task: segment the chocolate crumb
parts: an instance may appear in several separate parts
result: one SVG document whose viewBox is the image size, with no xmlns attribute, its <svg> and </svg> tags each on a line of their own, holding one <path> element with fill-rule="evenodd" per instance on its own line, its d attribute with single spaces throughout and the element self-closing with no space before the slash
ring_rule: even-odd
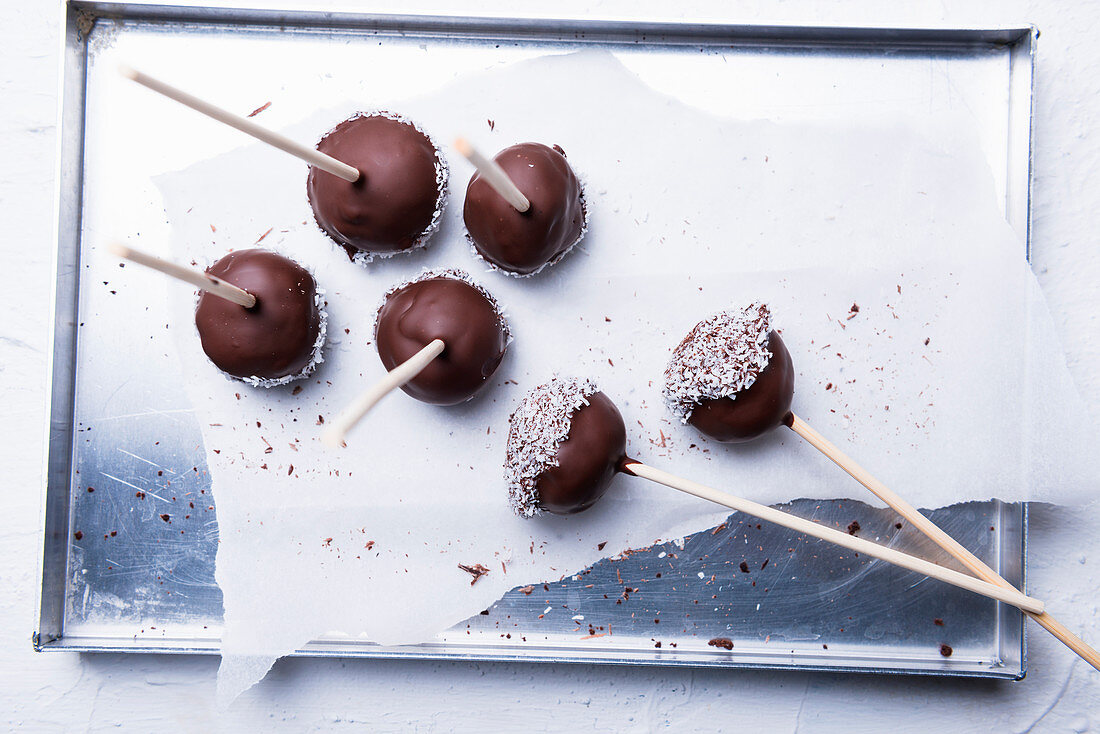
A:
<svg viewBox="0 0 1100 734">
<path fill-rule="evenodd" d="M 250 113 L 246 116 L 250 118 L 257 115 L 270 107 L 272 103 L 269 101 L 264 104 Z"/>
<path fill-rule="evenodd" d="M 83 535 L 82 531 L 77 531 L 74 533 L 74 537 L 77 541 L 82 540 L 83 536 Z"/>
<path fill-rule="evenodd" d="M 940 649 L 940 654 L 945 657 L 950 657 L 953 653 L 953 649 L 949 645 L 945 644 L 941 644 Z"/>
<path fill-rule="evenodd" d="M 294 387 L 292 391 L 292 395 L 297 395 L 301 393 L 303 389 L 301 385 L 298 385 Z"/>
<path fill-rule="evenodd" d="M 734 646 L 732 640 L 725 638 L 713 638 L 706 643 L 711 646 L 728 650 L 732 650 Z"/>
<path fill-rule="evenodd" d="M 896 523 L 895 523 L 894 527 L 899 530 L 902 529 L 903 525 L 902 522 L 898 522 Z"/>
<path fill-rule="evenodd" d="M 944 620 L 941 618 L 935 618 L 933 621 L 934 625 L 939 626 L 944 626 Z"/>
<path fill-rule="evenodd" d="M 823 649 L 827 650 L 828 649 L 828 645 L 824 643 L 822 645 Z"/>
<path fill-rule="evenodd" d="M 741 561 L 739 567 L 742 573 L 750 573 L 750 570 L 746 561 Z"/>
<path fill-rule="evenodd" d="M 597 546 L 597 550 L 602 551 L 606 545 L 607 541 L 603 541 L 605 542 L 600 542 Z"/>
<path fill-rule="evenodd" d="M 849 535 L 854 535 L 860 531 L 861 527 L 858 521 L 853 521 L 847 526 L 847 531 Z"/>
<path fill-rule="evenodd" d="M 765 559 L 762 564 L 760 568 L 762 571 L 766 568 L 769 563 L 770 559 Z"/>
<path fill-rule="evenodd" d="M 471 586 L 473 586 L 483 576 L 489 573 L 489 569 L 479 563 L 473 565 L 457 564 L 458 568 L 472 575 Z"/>
<path fill-rule="evenodd" d="M 166 523 L 170 521 L 170 515 L 166 513 L 160 515 L 160 519 Z"/>
</svg>

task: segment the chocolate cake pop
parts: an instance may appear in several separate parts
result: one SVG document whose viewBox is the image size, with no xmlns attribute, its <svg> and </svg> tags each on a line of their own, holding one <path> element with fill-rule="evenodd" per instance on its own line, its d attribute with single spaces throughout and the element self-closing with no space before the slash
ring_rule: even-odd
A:
<svg viewBox="0 0 1100 734">
<path fill-rule="evenodd" d="M 722 442 L 748 441 L 790 420 L 794 385 L 794 373 L 790 355 L 778 333 L 771 328 L 769 308 L 765 305 L 754 303 L 742 310 L 722 312 L 699 322 L 676 348 L 664 374 L 664 398 L 669 408 L 682 422 L 689 423 L 705 434 Z"/>
<path fill-rule="evenodd" d="M 527 211 L 520 212 L 483 179 L 480 173 L 474 175 L 467 188 L 463 214 L 469 238 L 477 253 L 495 267 L 517 276 L 531 275 L 561 259 L 584 235 L 587 224 L 586 204 L 582 187 L 560 147 L 550 147 L 536 143 L 521 143 L 504 149 L 494 159 L 531 204 Z"/>
<path fill-rule="evenodd" d="M 564 515 L 580 512 L 591 506 L 603 495 L 625 454 L 626 434 L 623 419 L 613 402 L 589 380 L 555 378 L 529 391 L 510 419 L 505 470 L 512 507 L 517 514 L 528 517 L 545 512 Z"/>
<path fill-rule="evenodd" d="M 512 415 L 505 471 L 512 507 L 518 515 L 529 517 L 545 512 L 569 514 L 586 510 L 602 496 L 615 472 L 639 477 L 787 528 L 801 534 L 825 540 L 847 550 L 896 565 L 997 600 L 1007 602 L 1029 612 L 1042 613 L 1044 604 L 1014 589 L 986 581 L 772 507 L 767 506 L 687 480 L 625 456 L 625 427 L 621 416 L 611 401 L 588 380 L 554 380 L 531 391 Z"/>
<path fill-rule="evenodd" d="M 485 386 L 500 364 L 510 339 L 507 323 L 495 299 L 461 270 L 427 271 L 417 279 L 394 288 L 387 293 L 376 318 L 375 335 L 379 355 L 387 370 L 392 370 L 436 339 L 443 340 L 444 350 L 414 377 L 402 386 L 402 390 L 421 401 L 441 405 L 453 405 L 469 400 Z"/>
<path fill-rule="evenodd" d="M 230 253 L 207 268 L 207 273 L 245 290 L 256 298 L 256 304 L 249 309 L 204 291 L 199 297 L 195 319 L 203 350 L 218 368 L 232 376 L 261 387 L 276 386 L 309 375 L 321 360 L 321 351 L 326 335 L 326 314 L 322 306 L 322 294 L 309 271 L 287 258 L 265 249 L 249 249 Z"/>
<path fill-rule="evenodd" d="M 354 184 L 312 166 L 307 181 L 308 198 L 319 226 L 356 261 L 365 262 L 376 256 L 386 256 L 423 246 L 438 226 L 447 195 L 448 168 L 445 159 L 430 138 L 410 121 L 388 112 L 357 115 L 339 124 L 318 143 L 318 150 L 358 169 L 361 177 Z"/>
</svg>

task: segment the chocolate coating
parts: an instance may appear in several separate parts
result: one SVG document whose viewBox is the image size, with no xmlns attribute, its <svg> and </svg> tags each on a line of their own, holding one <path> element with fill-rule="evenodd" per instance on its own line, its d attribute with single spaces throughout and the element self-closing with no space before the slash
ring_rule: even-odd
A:
<svg viewBox="0 0 1100 734">
<path fill-rule="evenodd" d="M 263 249 L 250 249 L 229 253 L 205 271 L 249 292 L 258 299 L 256 305 L 249 309 L 205 292 L 199 298 L 195 319 L 203 350 L 217 367 L 230 375 L 244 379 L 254 377 L 271 380 L 300 375 L 313 363 L 315 350 L 320 334 L 321 316 L 317 301 L 317 285 L 312 275 L 294 261 Z"/>
<path fill-rule="evenodd" d="M 437 180 L 437 166 L 444 166 L 439 152 L 428 137 L 411 123 L 381 114 L 355 116 L 341 123 L 318 143 L 317 149 L 361 171 L 361 178 L 354 184 L 314 167 L 310 168 L 307 183 L 308 198 L 319 226 L 352 257 L 360 251 L 372 253 L 392 253 L 414 248 L 421 243 L 431 227 L 446 187 Z"/>
<path fill-rule="evenodd" d="M 540 509 L 556 514 L 573 514 L 591 507 L 606 491 L 626 451 L 626 433 L 623 418 L 614 403 L 601 391 L 587 396 L 588 404 L 572 413 L 569 434 L 558 446 L 556 454 L 558 465 L 546 468 L 536 479 Z"/>
<path fill-rule="evenodd" d="M 494 158 L 530 202 L 530 210 L 521 214 L 476 173 L 470 181 L 467 189 L 463 213 L 465 224 L 473 245 L 482 257 L 503 270 L 526 276 L 559 259 L 578 241 L 584 230 L 586 214 L 581 185 L 560 148 L 552 148 L 536 143 L 522 143 L 505 148 Z"/>
<path fill-rule="evenodd" d="M 688 419 L 689 423 L 705 434 L 719 441 L 731 443 L 751 440 L 776 427 L 789 421 L 794 388 L 794 372 L 790 354 L 778 333 L 773 330 L 768 333 L 768 349 L 772 355 L 766 367 L 756 378 L 752 385 L 736 394 L 735 399 L 728 397 L 704 400 L 695 407 Z"/>
<path fill-rule="evenodd" d="M 441 405 L 454 405 L 470 399 L 485 386 L 503 359 L 509 336 L 507 327 L 495 304 L 478 288 L 460 279 L 439 275 L 407 284 L 389 294 L 378 314 L 375 329 L 378 353 L 388 371 L 411 357 L 436 338 L 444 341 L 445 350 L 402 388 L 409 395 L 424 402 Z"/>
</svg>

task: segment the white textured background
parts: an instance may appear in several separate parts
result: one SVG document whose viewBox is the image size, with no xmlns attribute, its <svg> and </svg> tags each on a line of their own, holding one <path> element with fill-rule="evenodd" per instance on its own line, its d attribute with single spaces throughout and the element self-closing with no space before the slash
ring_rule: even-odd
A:
<svg viewBox="0 0 1100 734">
<path fill-rule="evenodd" d="M 8 278 L 0 294 L 0 464 L 5 470 L 0 548 L 0 727 L 50 731 L 122 730 L 307 730 L 369 725 L 373 730 L 565 730 L 574 731 L 727 730 L 810 731 L 816 730 L 1083 731 L 1100 728 L 1100 676 L 1035 626 L 1029 626 L 1029 676 L 1021 683 L 806 674 L 530 665 L 298 660 L 280 662 L 264 682 L 222 713 L 212 704 L 217 659 L 111 655 L 35 654 L 31 647 L 39 543 L 42 427 L 44 418 L 60 6 L 52 0 L 0 0 L 0 269 Z M 1100 58 L 1100 2 L 1002 1 L 880 3 L 874 0 L 759 2 L 659 2 L 655 0 L 531 0 L 512 4 L 465 0 L 460 9 L 475 14 L 878 25 L 999 25 L 1035 23 L 1041 30 L 1037 84 L 1033 259 L 1084 401 L 1100 420 L 1100 260 L 1092 208 L 1100 199 Z M 1033 512 L 1028 589 L 1095 645 L 1100 643 L 1100 506 L 1081 513 L 1041 507 Z M 386 0 L 356 8 L 381 12 L 461 12 L 454 3 Z"/>
</svg>

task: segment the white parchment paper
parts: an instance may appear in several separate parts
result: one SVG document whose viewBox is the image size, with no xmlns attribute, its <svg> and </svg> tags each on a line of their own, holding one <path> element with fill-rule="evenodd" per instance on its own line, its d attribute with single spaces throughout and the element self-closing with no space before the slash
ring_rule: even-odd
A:
<svg viewBox="0 0 1100 734">
<path fill-rule="evenodd" d="M 724 509 L 622 476 L 596 508 L 578 517 L 522 520 L 511 515 L 501 474 L 508 415 L 526 390 L 558 371 L 592 377 L 618 403 L 627 421 L 630 454 L 671 471 L 767 503 L 803 496 L 870 498 L 860 487 L 784 428 L 750 445 L 724 447 L 673 421 L 660 402 L 661 373 L 671 349 L 696 321 L 716 310 L 767 300 L 798 371 L 794 410 L 912 502 L 927 507 L 989 497 L 1075 502 L 1100 485 L 1085 460 L 1093 434 L 1080 407 L 1022 245 L 998 212 L 987 167 L 971 131 L 959 119 L 871 120 L 856 127 L 735 121 L 711 116 L 650 90 L 606 52 L 586 52 L 525 62 L 458 80 L 425 99 L 373 100 L 312 114 L 288 133 L 312 140 L 358 109 L 390 108 L 412 117 L 443 142 L 463 133 L 488 152 L 525 139 L 561 145 L 586 183 L 591 229 L 579 248 L 537 278 L 518 280 L 490 271 L 468 251 L 461 224 L 461 203 L 471 167 L 450 151 L 452 198 L 440 230 L 427 250 L 357 268 L 316 228 L 304 194 L 305 166 L 258 143 L 160 178 L 176 257 L 204 264 L 257 242 L 307 263 L 328 295 L 330 341 L 321 369 L 295 394 L 292 386 L 265 391 L 225 379 L 204 357 L 194 331 L 192 297 L 173 290 L 171 325 L 200 419 L 221 529 L 216 574 L 226 602 L 221 693 L 232 696 L 260 678 L 275 659 L 330 631 L 393 644 L 422 641 L 486 607 L 510 588 L 576 572 L 602 557 L 719 523 Z M 515 339 L 490 389 L 472 403 L 451 409 L 423 405 L 399 393 L 383 402 L 336 453 L 319 444 L 320 424 L 384 371 L 372 343 L 373 314 L 385 289 L 426 267 L 464 267 L 495 294 L 507 311 Z M 491 571 L 474 586 L 458 564 L 482 563 Z"/>
</svg>

